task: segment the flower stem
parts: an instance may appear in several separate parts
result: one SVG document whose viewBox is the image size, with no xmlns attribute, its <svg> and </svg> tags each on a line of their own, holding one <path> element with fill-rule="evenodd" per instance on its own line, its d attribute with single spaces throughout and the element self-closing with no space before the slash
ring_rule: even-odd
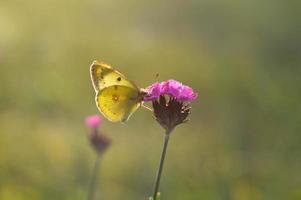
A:
<svg viewBox="0 0 301 200">
<path fill-rule="evenodd" d="M 95 193 L 95 189 L 97 185 L 97 177 L 100 165 L 101 157 L 101 153 L 97 153 L 97 155 L 94 166 L 92 173 L 92 175 L 89 187 L 88 195 L 87 200 L 93 200 Z"/>
<path fill-rule="evenodd" d="M 156 178 L 155 186 L 153 196 L 153 200 L 156 200 L 157 195 L 159 187 L 161 176 L 163 168 L 165 158 L 166 154 L 167 147 L 168 145 L 169 137 L 171 130 L 167 130 L 165 135 L 164 138 L 164 142 L 163 149 L 161 155 L 159 167 Z"/>
</svg>

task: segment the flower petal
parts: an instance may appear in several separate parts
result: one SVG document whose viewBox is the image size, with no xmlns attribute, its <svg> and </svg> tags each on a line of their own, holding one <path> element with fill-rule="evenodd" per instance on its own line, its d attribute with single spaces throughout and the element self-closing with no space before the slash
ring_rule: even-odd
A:
<svg viewBox="0 0 301 200">
<path fill-rule="evenodd" d="M 151 101 L 156 99 L 160 96 L 161 92 L 161 86 L 162 84 L 157 82 L 153 84 L 147 88 L 146 89 L 147 94 L 144 98 L 144 101 Z"/>
<path fill-rule="evenodd" d="M 86 117 L 85 122 L 86 125 L 91 128 L 94 128 L 98 126 L 102 123 L 102 118 L 98 115 L 94 115 Z"/>
<path fill-rule="evenodd" d="M 184 85 L 183 84 L 182 90 L 179 96 L 178 95 L 178 100 L 181 101 L 191 101 L 196 99 L 198 95 L 197 93 L 194 93 L 192 88 L 188 86 Z"/>
<path fill-rule="evenodd" d="M 162 93 L 165 94 L 169 94 L 177 98 L 180 94 L 182 86 L 183 85 L 179 82 L 174 80 L 168 80 L 164 82 L 163 81 L 162 89 Z"/>
</svg>

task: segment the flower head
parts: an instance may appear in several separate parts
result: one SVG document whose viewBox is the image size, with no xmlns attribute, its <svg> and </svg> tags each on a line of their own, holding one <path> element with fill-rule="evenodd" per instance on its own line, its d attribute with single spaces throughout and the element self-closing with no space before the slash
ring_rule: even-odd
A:
<svg viewBox="0 0 301 200">
<path fill-rule="evenodd" d="M 187 118 L 190 112 L 189 101 L 196 100 L 198 94 L 194 92 L 192 88 L 181 83 L 175 80 L 168 80 L 163 82 L 159 83 L 158 82 L 153 84 L 146 89 L 147 94 L 144 98 L 144 101 L 152 101 L 153 108 L 154 110 L 154 114 L 155 118 L 164 129 L 169 133 L 170 133 L 173 128 L 178 125 L 187 121 Z"/>
<path fill-rule="evenodd" d="M 102 118 L 98 115 L 92 115 L 94 116 L 90 116 L 86 117 L 85 122 L 86 125 L 91 129 L 88 136 L 90 143 L 97 153 L 103 153 L 111 143 L 111 139 L 106 136 L 99 130 L 99 126 L 100 126 L 102 122 Z"/>
</svg>

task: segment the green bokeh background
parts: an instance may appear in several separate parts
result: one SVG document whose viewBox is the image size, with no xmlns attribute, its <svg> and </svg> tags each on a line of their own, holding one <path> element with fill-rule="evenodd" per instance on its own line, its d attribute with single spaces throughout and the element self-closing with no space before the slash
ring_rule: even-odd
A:
<svg viewBox="0 0 301 200">
<path fill-rule="evenodd" d="M 95 156 L 87 140 L 88 129 L 84 124 L 85 116 L 98 113 L 94 100 L 94 94 L 89 75 L 89 66 L 95 58 L 111 64 L 143 88 L 154 82 L 173 78 L 191 86 L 200 94 L 198 100 L 192 103 L 192 112 L 189 123 L 177 127 L 172 135 L 165 165 L 160 189 L 162 200 L 301 200 L 301 122 L 301 39 L 300 10 L 301 4 L 300 0 L 226 1 L 203 0 L 171 1 L 106 0 L 68 1 L 50 0 L 42 1 L 0 0 L 0 200 L 81 200 L 86 199 L 86 193 Z M 150 112 L 140 108 L 126 124 L 115 124 L 105 121 L 102 128 L 114 142 L 103 157 L 96 200 L 146 200 L 151 194 L 160 154 L 164 130 L 154 121 Z"/>
</svg>

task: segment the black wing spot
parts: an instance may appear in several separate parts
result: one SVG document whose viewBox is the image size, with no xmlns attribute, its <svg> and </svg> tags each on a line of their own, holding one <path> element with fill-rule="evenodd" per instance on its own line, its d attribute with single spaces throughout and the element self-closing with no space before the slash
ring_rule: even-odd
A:
<svg viewBox="0 0 301 200">
<path fill-rule="evenodd" d="M 121 81 L 121 77 L 119 77 L 118 76 L 117 81 Z"/>
</svg>

